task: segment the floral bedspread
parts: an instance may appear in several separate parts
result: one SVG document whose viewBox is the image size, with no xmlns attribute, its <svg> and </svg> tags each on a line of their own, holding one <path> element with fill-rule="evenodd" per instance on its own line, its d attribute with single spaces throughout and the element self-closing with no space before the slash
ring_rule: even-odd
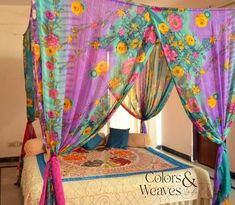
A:
<svg viewBox="0 0 235 205">
<path fill-rule="evenodd" d="M 60 158 L 61 172 L 63 181 L 72 180 L 83 180 L 95 178 L 114 177 L 125 176 L 148 173 L 151 172 L 158 172 L 169 171 L 188 168 L 189 166 L 179 162 L 151 148 L 142 149 L 138 148 L 128 148 L 127 150 L 114 148 L 110 149 L 102 149 L 89 151 L 82 148 L 79 148 L 69 155 Z M 45 161 L 43 157 L 38 157 L 38 162 L 42 175 L 45 165 Z"/>
</svg>

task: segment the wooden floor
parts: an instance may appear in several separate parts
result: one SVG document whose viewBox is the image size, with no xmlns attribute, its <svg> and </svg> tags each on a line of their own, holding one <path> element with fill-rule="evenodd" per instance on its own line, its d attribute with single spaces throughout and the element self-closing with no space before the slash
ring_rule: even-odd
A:
<svg viewBox="0 0 235 205">
<path fill-rule="evenodd" d="M 14 184 L 16 181 L 16 177 L 18 173 L 16 168 L 15 163 L 11 163 L 1 164 L 0 162 L 0 185 L 1 183 L 0 190 L 1 193 L 0 198 L 0 205 L 23 205 L 23 199 L 21 189 L 14 185 Z M 233 205 L 235 204 L 235 190 L 232 191 L 232 192 L 230 204 Z M 235 180 L 233 180 L 233 187 L 235 184 Z M 212 170 L 208 170 L 210 174 L 211 171 Z"/>
</svg>

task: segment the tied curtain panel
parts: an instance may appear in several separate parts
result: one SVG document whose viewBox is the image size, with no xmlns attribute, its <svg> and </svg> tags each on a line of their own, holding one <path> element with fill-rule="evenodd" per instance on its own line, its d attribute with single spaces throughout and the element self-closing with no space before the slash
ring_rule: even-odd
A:
<svg viewBox="0 0 235 205">
<path fill-rule="evenodd" d="M 141 128 L 140 133 L 147 133 L 147 129 L 146 126 L 145 121 L 150 119 L 154 117 L 161 111 L 165 104 L 171 92 L 173 87 L 173 83 L 170 71 L 168 68 L 167 63 L 162 50 L 159 41 L 154 48 L 144 68 L 136 82 L 123 101 L 122 106 L 133 116 L 141 121 Z"/>
<path fill-rule="evenodd" d="M 31 42 L 32 67 L 34 75 L 34 95 L 36 107 L 39 116 L 46 145 L 51 151 L 51 157 L 47 163 L 44 175 L 44 184 L 40 204 L 65 204 L 59 165 L 57 156 L 67 154 L 90 139 L 109 119 L 121 103 L 140 75 L 156 43 L 158 34 L 173 79 L 186 112 L 201 134 L 206 138 L 220 145 L 217 158 L 217 167 L 215 175 L 215 185 L 214 204 L 220 204 L 228 198 L 231 187 L 228 158 L 225 141 L 234 116 L 235 99 L 234 76 L 234 41 L 235 37 L 234 28 L 234 9 L 212 9 L 208 10 L 198 9 L 163 9 L 114 0 L 71 0 L 33 1 L 30 22 L 28 30 Z"/>
<path fill-rule="evenodd" d="M 213 204 L 220 204 L 228 197 L 231 190 L 231 183 L 229 162 L 227 150 L 225 142 L 231 127 L 234 116 L 235 102 L 235 9 L 229 9 L 194 10 L 188 9 L 159 9 L 157 12 L 151 11 L 151 15 L 156 26 L 158 35 L 160 40 L 171 71 L 174 82 L 182 103 L 187 114 L 196 127 L 198 132 L 204 137 L 209 140 L 220 145 L 218 151 L 217 156 L 216 169 L 214 179 L 214 195 Z"/>
</svg>

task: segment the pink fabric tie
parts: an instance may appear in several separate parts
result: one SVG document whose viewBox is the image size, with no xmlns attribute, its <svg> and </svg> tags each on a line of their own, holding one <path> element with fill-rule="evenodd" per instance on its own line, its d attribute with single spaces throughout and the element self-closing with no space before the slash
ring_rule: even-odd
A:
<svg viewBox="0 0 235 205">
<path fill-rule="evenodd" d="M 44 177 L 43 188 L 40 200 L 40 205 L 47 205 L 47 191 L 49 176 L 50 174 L 52 177 L 53 183 L 53 187 L 55 191 L 55 195 L 56 203 L 58 205 L 65 205 L 65 201 L 63 188 L 60 170 L 60 167 L 59 162 L 57 156 L 53 155 L 47 163 L 45 169 L 44 173 Z"/>
</svg>

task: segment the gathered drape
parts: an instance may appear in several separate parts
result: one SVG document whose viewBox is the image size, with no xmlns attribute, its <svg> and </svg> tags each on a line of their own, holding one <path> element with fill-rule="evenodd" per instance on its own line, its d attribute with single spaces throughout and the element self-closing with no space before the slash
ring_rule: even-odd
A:
<svg viewBox="0 0 235 205">
<path fill-rule="evenodd" d="M 129 92 L 126 97 L 122 104 L 123 107 L 133 116 L 141 121 L 141 128 L 140 133 L 147 133 L 147 129 L 145 123 L 145 121 L 150 119 L 154 117 L 161 111 L 165 104 L 172 90 L 173 86 L 173 82 L 171 76 L 170 70 L 168 69 L 166 60 L 163 54 L 160 43 L 158 43 L 154 48 L 145 67 L 141 73 L 135 84 Z"/>
<path fill-rule="evenodd" d="M 228 197 L 230 189 L 229 166 L 225 140 L 234 116 L 234 37 L 234 9 L 222 10 L 204 10 L 162 9 L 138 5 L 117 0 L 76 0 L 68 1 L 56 0 L 48 2 L 43 1 L 33 1 L 30 23 L 28 29 L 31 41 L 32 63 L 34 78 L 34 96 L 37 112 L 41 123 L 42 131 L 47 146 L 51 151 L 51 157 L 47 163 L 46 170 L 44 174 L 44 184 L 40 204 L 65 204 L 58 159 L 58 155 L 66 155 L 78 146 L 87 142 L 109 119 L 121 103 L 138 78 L 155 44 L 158 35 L 166 58 L 183 105 L 187 113 L 201 134 L 212 141 L 221 145 L 218 154 L 217 171 L 215 177 L 215 199 L 214 204 L 219 204 Z M 161 109 L 168 95 L 164 95 L 165 99 L 160 102 L 157 112 Z M 148 105 L 151 114 L 152 105 Z"/>
<path fill-rule="evenodd" d="M 32 25 L 33 46 L 41 48 L 38 50 L 33 50 L 34 62 L 34 70 L 36 77 L 36 88 L 39 114 L 43 130 L 46 137 L 47 145 L 51 151 L 51 158 L 47 163 L 46 173 L 44 176 L 44 185 L 42 194 L 40 204 L 54 204 L 52 203 L 64 204 L 62 182 L 53 172 L 55 169 L 59 175 L 59 163 L 57 163 L 57 156 L 66 154 L 70 152 L 78 146 L 83 144 L 93 136 L 108 120 L 118 107 L 139 76 L 147 59 L 151 52 L 156 41 L 156 34 L 150 20 L 149 12 L 144 8 L 137 13 L 138 7 L 131 4 L 124 4 L 119 2 L 103 0 L 101 1 L 89 1 L 78 2 L 80 1 L 55 1 L 48 4 L 44 1 L 36 1 L 33 6 L 31 27 Z M 35 59 L 37 52 L 40 53 L 40 57 Z"/>
<path fill-rule="evenodd" d="M 217 9 L 205 10 L 201 9 L 197 10 L 183 9 L 160 9 L 156 12 L 152 12 L 159 37 L 173 77 L 179 96 L 187 114 L 195 126 L 197 130 L 202 136 L 211 141 L 220 145 L 218 150 L 214 182 L 214 193 L 213 204 L 221 204 L 228 197 L 231 190 L 231 181 L 228 155 L 225 141 L 231 127 L 234 116 L 235 100 L 235 27 L 234 9 Z"/>
</svg>

